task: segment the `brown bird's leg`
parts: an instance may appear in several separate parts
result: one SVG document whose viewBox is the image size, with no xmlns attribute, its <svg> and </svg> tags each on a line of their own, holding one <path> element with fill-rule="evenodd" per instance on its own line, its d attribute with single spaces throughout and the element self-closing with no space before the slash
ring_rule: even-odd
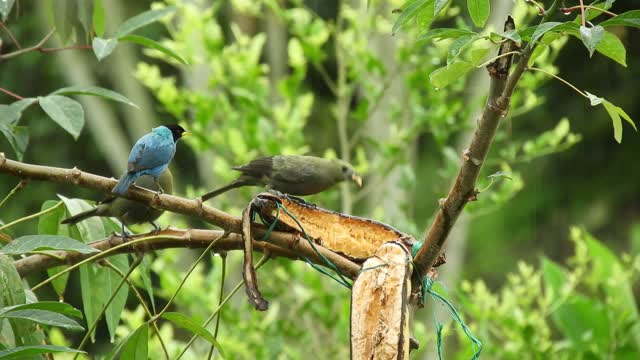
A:
<svg viewBox="0 0 640 360">
<path fill-rule="evenodd" d="M 151 232 L 155 235 L 158 234 L 161 230 L 161 229 L 154 221 L 150 221 L 149 224 L 153 226 L 154 230 Z"/>
</svg>

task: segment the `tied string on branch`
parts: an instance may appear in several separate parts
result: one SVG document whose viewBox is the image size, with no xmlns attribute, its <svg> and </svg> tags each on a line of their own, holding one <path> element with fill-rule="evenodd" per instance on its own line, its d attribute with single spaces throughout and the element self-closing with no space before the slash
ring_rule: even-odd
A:
<svg viewBox="0 0 640 360">
<path fill-rule="evenodd" d="M 478 359 L 482 350 L 482 343 L 479 339 L 475 337 L 458 312 L 455 307 L 450 301 L 433 289 L 434 282 L 432 278 L 426 275 L 422 280 L 422 297 L 425 298 L 427 294 L 431 296 L 435 304 L 441 303 L 449 313 L 451 317 L 461 328 L 472 344 L 473 355 L 471 359 L 474 360 Z M 433 313 L 434 321 L 436 329 L 436 338 L 438 358 L 442 360 L 442 341 L 443 323 L 439 321 L 434 306 Z M 416 242 L 412 248 L 412 256 L 415 256 L 418 250 L 422 246 L 422 242 Z"/>
<path fill-rule="evenodd" d="M 276 213 L 273 221 L 269 224 L 259 212 L 262 221 L 266 226 L 268 223 L 268 228 L 265 234 L 260 241 L 266 241 L 275 228 L 279 220 L 281 210 L 297 224 L 305 239 L 317 255 L 317 256 L 323 260 L 325 264 L 337 274 L 337 276 L 329 272 L 313 262 L 307 256 L 302 256 L 305 261 L 313 268 L 323 274 L 331 278 L 348 289 L 352 288 L 351 284 L 333 262 L 326 257 L 319 251 L 301 223 L 283 204 L 277 201 L 273 201 L 276 205 Z"/>
</svg>

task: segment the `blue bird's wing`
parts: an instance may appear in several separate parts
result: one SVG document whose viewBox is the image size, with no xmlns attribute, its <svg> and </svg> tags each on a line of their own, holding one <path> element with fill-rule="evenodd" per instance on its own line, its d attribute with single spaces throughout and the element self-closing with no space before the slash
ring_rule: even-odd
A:
<svg viewBox="0 0 640 360">
<path fill-rule="evenodd" d="M 128 161 L 128 172 L 141 171 L 139 170 L 151 169 L 168 164 L 172 159 L 176 152 L 175 144 L 171 138 L 167 139 L 151 133 L 144 136 L 137 141 L 130 153 Z"/>
</svg>

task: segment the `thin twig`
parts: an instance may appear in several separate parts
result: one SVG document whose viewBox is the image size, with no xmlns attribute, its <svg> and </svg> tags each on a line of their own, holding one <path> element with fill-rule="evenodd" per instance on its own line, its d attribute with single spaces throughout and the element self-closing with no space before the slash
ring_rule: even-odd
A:
<svg viewBox="0 0 640 360">
<path fill-rule="evenodd" d="M 55 205 L 51 207 L 37 213 L 32 214 L 22 218 L 17 219 L 0 227 L 0 231 L 4 230 L 19 223 L 38 217 L 53 211 L 59 207 L 63 204 L 61 200 L 60 202 L 59 202 Z"/>
<path fill-rule="evenodd" d="M 85 50 L 92 49 L 92 45 L 71 45 L 71 46 L 56 48 L 40 48 L 36 50 L 42 53 L 50 53 L 68 50 Z"/>
<path fill-rule="evenodd" d="M 98 314 L 85 335 L 82 340 L 77 349 L 81 351 L 87 341 L 101 319 L 104 315 L 107 309 L 113 301 L 119 291 L 125 283 L 127 279 L 135 269 L 142 261 L 142 257 L 137 257 L 131 265 L 127 273 L 123 277 L 107 301 Z M 77 359 L 81 352 L 75 354 L 73 360 Z"/>
<path fill-rule="evenodd" d="M 159 319 L 168 309 L 172 304 L 176 297 L 179 292 L 192 272 L 195 270 L 196 266 L 200 263 L 213 247 L 219 240 L 224 238 L 230 234 L 226 232 L 211 242 L 209 245 L 192 265 L 190 269 L 189 269 L 181 282 L 168 301 L 164 307 L 159 313 L 154 316 L 154 319 Z"/>
<path fill-rule="evenodd" d="M 474 67 L 479 68 L 483 68 L 487 66 L 489 64 L 496 60 L 506 56 L 509 56 L 517 54 L 517 55 L 521 55 L 521 52 L 517 51 L 511 51 L 504 54 L 501 54 L 490 59 L 483 63 Z"/>
<path fill-rule="evenodd" d="M 37 44 L 31 47 L 25 48 L 12 52 L 5 54 L 0 54 L 0 60 L 4 60 L 12 58 L 32 51 L 36 51 L 43 47 L 43 46 L 55 32 L 55 28 L 54 28 Z"/>
<path fill-rule="evenodd" d="M 8 27 L 2 22 L 0 20 L 0 26 L 8 35 L 17 48 L 20 49 L 22 48 L 20 44 Z"/>
<path fill-rule="evenodd" d="M 115 272 L 126 281 L 131 291 L 133 291 L 136 297 L 143 308 L 149 319 L 153 319 L 154 315 L 150 310 L 145 301 L 143 297 L 138 290 L 131 280 L 119 269 L 110 262 L 105 260 L 105 265 Z M 156 322 L 152 322 L 152 325 L 157 336 L 164 353 L 167 360 L 171 359 L 168 351 Z"/>
<path fill-rule="evenodd" d="M 585 9 L 583 2 L 583 0 L 579 0 L 580 5 L 581 17 L 581 23 L 582 27 L 584 27 L 586 26 Z"/>
<path fill-rule="evenodd" d="M 0 87 L 0 92 L 2 92 L 19 100 L 23 100 L 25 98 L 12 92 L 6 89 Z"/>
<path fill-rule="evenodd" d="M 617 14 L 607 10 L 593 6 L 589 5 L 582 6 L 578 5 L 570 7 L 562 8 L 559 10 L 566 14 L 567 14 L 579 9 L 588 9 L 598 11 L 602 13 L 606 14 L 612 17 L 618 16 Z"/>
<path fill-rule="evenodd" d="M 529 3 L 536 7 L 538 9 L 538 13 L 541 15 L 545 15 L 546 13 L 546 12 L 543 6 L 538 3 L 537 1 L 533 0 L 525 0 L 526 3 Z"/>
<path fill-rule="evenodd" d="M 22 189 L 29 183 L 29 179 L 22 179 L 5 197 L 1 202 L 0 200 L 0 207 L 2 207 L 8 200 L 11 197 L 16 193 Z"/>
<path fill-rule="evenodd" d="M 575 86 L 569 82 L 558 76 L 545 70 L 539 68 L 533 67 L 527 67 L 527 70 L 536 71 L 541 72 L 556 79 L 560 81 L 575 91 L 579 94 L 584 97 L 589 98 L 587 94 L 580 90 Z"/>
<path fill-rule="evenodd" d="M 224 289 L 226 274 L 226 253 L 220 253 L 221 261 L 222 265 L 221 270 L 221 276 L 219 296 L 218 308 L 221 308 L 224 294 Z M 221 315 L 219 311 L 216 316 L 216 320 L 213 337 L 217 340 L 217 334 L 218 334 Z M 209 351 L 208 358 L 209 360 L 212 359 L 213 353 L 215 346 L 212 344 Z"/>
<path fill-rule="evenodd" d="M 203 328 L 207 326 L 219 312 L 222 308 L 244 284 L 244 278 L 233 288 L 216 309 L 205 321 L 202 325 Z M 175 359 L 178 360 L 185 354 L 188 349 L 195 341 L 199 336 L 194 334 L 185 347 Z M 255 267 L 256 271 L 268 261 L 270 257 L 267 253 L 261 257 L 261 259 L 257 262 Z"/>
</svg>

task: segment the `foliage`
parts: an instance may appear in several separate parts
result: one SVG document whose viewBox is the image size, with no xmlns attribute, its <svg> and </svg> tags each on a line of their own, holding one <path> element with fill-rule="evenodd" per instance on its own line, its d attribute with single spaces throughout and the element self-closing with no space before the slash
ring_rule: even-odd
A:
<svg viewBox="0 0 640 360">
<path fill-rule="evenodd" d="M 521 359 L 552 358 L 556 359 L 597 358 L 633 359 L 640 351 L 640 327 L 637 301 L 631 289 L 637 284 L 640 273 L 640 258 L 639 254 L 618 256 L 583 229 L 575 227 L 570 231 L 576 254 L 568 260 L 569 267 L 565 267 L 544 256 L 537 268 L 523 262 L 518 263 L 518 272 L 507 274 L 507 284 L 493 293 L 482 280 L 462 282 L 460 295 L 465 311 L 474 321 L 471 326 L 484 342 L 485 356 L 503 359 Z M 455 358 L 468 358 L 464 351 L 457 351 Z M 464 344 L 464 334 L 459 334 L 460 341 Z"/>
<path fill-rule="evenodd" d="M 571 113 L 562 109 L 550 113 L 551 125 L 526 132 L 528 116 L 552 99 L 538 91 L 556 78 L 587 99 L 591 106 L 602 106 L 612 120 L 615 141 L 622 142 L 623 119 L 635 129 L 635 123 L 624 109 L 559 77 L 557 62 L 569 54 L 562 50 L 576 42 L 587 49 L 583 56 L 604 56 L 625 68 L 630 57 L 618 35 L 620 27 L 639 28 L 640 11 L 632 10 L 606 20 L 600 11 L 586 10 L 586 24 L 579 15 L 564 22 L 539 23 L 537 10 L 522 2 L 515 5 L 516 31 L 484 28 L 490 13 L 489 0 L 409 0 L 392 16 L 385 1 L 340 2 L 334 17 L 302 1 L 232 1 L 223 8 L 219 2 L 166 0 L 118 25 L 113 32 L 105 32 L 105 16 L 109 15 L 109 1 L 49 1 L 50 14 L 63 41 L 93 52 L 98 61 L 105 61 L 124 41 L 142 46 L 149 59 L 138 63 L 134 75 L 155 95 L 160 113 L 177 120 L 197 135 L 187 142 L 196 154 L 202 183 L 185 178 L 189 197 L 235 177 L 229 168 L 261 155 L 307 153 L 349 160 L 372 181 L 358 193 L 346 188 L 309 198 L 325 206 L 382 220 L 416 236 L 421 233 L 435 204 L 457 172 L 460 156 L 454 143 L 475 125 L 467 123 L 480 103 L 469 91 L 469 76 L 493 60 L 498 43 L 509 39 L 522 47 L 538 44 L 512 102 L 512 108 L 498 133 L 478 186 L 481 200 L 468 206 L 475 219 L 531 196 L 523 169 L 534 160 L 570 149 L 584 139 Z M 166 350 L 170 357 L 203 358 L 213 349 L 230 358 L 304 358 L 316 353 L 328 358 L 348 358 L 349 292 L 299 261 L 273 260 L 259 273 L 262 290 L 272 303 L 268 313 L 257 313 L 239 296 L 219 311 L 220 325 L 201 325 L 215 313 L 217 300 L 229 292 L 218 293 L 223 274 L 219 256 L 191 266 L 195 259 L 190 252 L 161 251 L 138 264 L 125 255 L 116 255 L 99 264 L 88 261 L 79 266 L 79 279 L 70 278 L 68 265 L 50 269 L 44 282 L 32 287 L 21 281 L 8 257 L 0 256 L 0 357 L 85 351 L 111 358 L 163 358 Z M 485 344 L 484 356 L 499 358 L 631 357 L 640 350 L 637 307 L 632 290 L 638 276 L 638 257 L 618 257 L 582 229 L 571 230 L 577 252 L 566 268 L 545 257 L 538 270 L 521 262 L 518 273 L 507 275 L 507 284 L 496 294 L 483 282 L 463 282 L 461 294 L 468 321 Z M 32 132 L 47 132 L 50 122 L 34 122 L 22 114 L 37 104 L 45 115 L 79 141 L 85 124 L 84 109 L 72 96 L 89 95 L 136 107 L 129 97 L 104 87 L 54 83 L 57 90 L 37 89 L 45 96 L 18 97 L 11 103 L 0 105 L 0 129 L 19 160 L 23 158 Z M 92 206 L 82 199 L 61 197 L 41 204 L 38 226 L 20 234 L 0 251 L 9 256 L 44 254 L 55 257 L 54 249 L 90 253 L 89 243 L 121 229 L 113 219 L 91 219 L 72 226 L 60 225 L 60 220 Z M 272 23 L 284 31 L 283 62 L 271 60 L 273 35 L 247 27 L 246 23 Z M 239 194 L 221 196 L 214 206 L 236 214 L 256 189 L 242 189 Z M 154 22 L 163 22 L 170 37 L 157 41 L 134 32 Z M 431 350 L 426 340 L 435 330 L 417 321 L 412 332 L 423 345 L 417 356 Z M 236 254 L 228 254 L 226 280 L 237 280 L 241 260 Z M 173 226 L 195 226 L 173 215 L 166 215 L 162 221 Z M 5 22 L 13 9 L 14 1 L 0 2 L 0 14 Z M 467 358 L 465 340 L 460 335 L 454 357 Z M 73 292 L 79 293 L 78 305 L 38 300 L 56 296 L 73 304 Z M 614 1 L 595 2 L 591 6 L 609 10 Z M 53 294 L 32 293 L 51 283 Z M 483 242 L 484 251 L 493 251 L 498 244 Z M 156 305 L 168 303 L 172 311 L 157 311 Z M 494 255 L 488 267 L 504 261 Z M 191 347 L 186 339 L 194 335 L 199 337 Z M 395 197 L 394 188 L 402 188 L 403 196 Z M 130 271 L 132 286 L 123 282 Z M 5 233 L 0 238 L 12 239 L 13 233 Z M 516 226 L 527 226 L 527 221 L 520 219 Z M 594 123 L 605 113 L 594 113 Z M 81 341 L 74 332 L 83 329 Z M 84 346 L 87 338 L 98 342 Z"/>
</svg>

